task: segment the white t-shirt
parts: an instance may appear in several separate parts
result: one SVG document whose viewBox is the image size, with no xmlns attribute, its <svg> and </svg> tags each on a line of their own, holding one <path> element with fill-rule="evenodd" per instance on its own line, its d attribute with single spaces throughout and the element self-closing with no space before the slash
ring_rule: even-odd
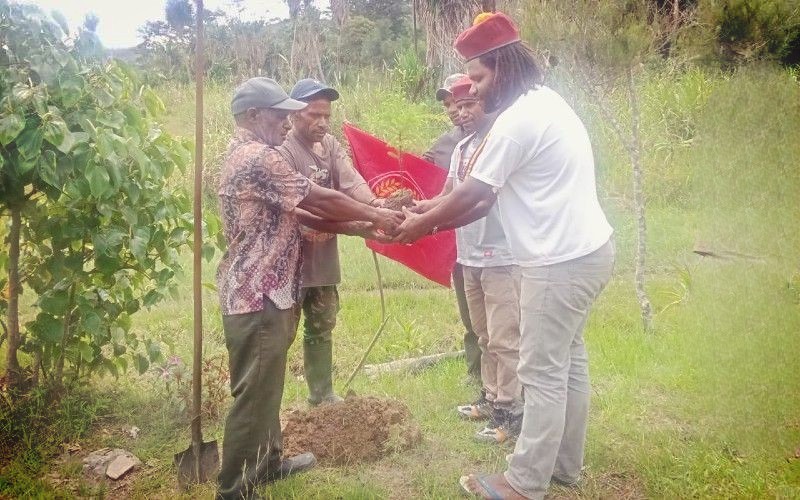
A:
<svg viewBox="0 0 800 500">
<path fill-rule="evenodd" d="M 486 144 L 469 175 L 498 189 L 498 203 L 502 224 L 513 254 L 519 265 L 531 267 L 560 263 L 590 254 L 608 241 L 613 232 L 597 199 L 592 148 L 585 127 L 571 108 L 557 93 L 544 85 L 519 97 L 515 103 L 498 116 L 490 132 Z"/>
<path fill-rule="evenodd" d="M 494 204 L 486 216 L 455 230 L 457 247 L 457 262 L 466 266 L 483 268 L 513 265 L 515 261 L 505 236 L 501 222 L 498 207 Z M 463 182 L 462 178 L 469 161 L 485 135 L 471 134 L 457 144 L 452 154 L 448 176 L 452 179 L 454 188 Z"/>
</svg>

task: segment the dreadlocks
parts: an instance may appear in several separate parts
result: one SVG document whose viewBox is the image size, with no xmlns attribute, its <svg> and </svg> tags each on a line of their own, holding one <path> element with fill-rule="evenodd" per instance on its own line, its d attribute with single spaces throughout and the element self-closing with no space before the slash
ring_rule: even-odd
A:
<svg viewBox="0 0 800 500">
<path fill-rule="evenodd" d="M 543 80 L 543 74 L 536 61 L 532 51 L 524 42 L 518 42 L 495 49 L 479 57 L 479 62 L 494 71 L 494 95 L 497 102 L 493 103 L 497 109 L 503 109 L 509 106 L 520 96 L 541 84 Z"/>
</svg>

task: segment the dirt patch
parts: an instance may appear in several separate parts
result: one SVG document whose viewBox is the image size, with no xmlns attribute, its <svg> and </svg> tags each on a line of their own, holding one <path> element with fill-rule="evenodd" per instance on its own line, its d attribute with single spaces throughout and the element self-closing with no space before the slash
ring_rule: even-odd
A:
<svg viewBox="0 0 800 500">
<path fill-rule="evenodd" d="M 348 396 L 342 403 L 317 407 L 309 410 L 289 410 L 283 416 L 285 422 L 283 431 L 284 455 L 289 456 L 308 451 L 312 451 L 320 462 L 327 465 L 345 465 L 376 460 L 388 454 L 410 448 L 421 442 L 421 432 L 417 424 L 413 422 L 408 408 L 402 402 L 367 396 Z"/>
<path fill-rule="evenodd" d="M 414 199 L 412 191 L 406 188 L 402 188 L 395 191 L 389 195 L 384 203 L 384 207 L 393 210 L 399 211 L 404 207 L 408 207 L 413 205 L 413 201 Z"/>
</svg>

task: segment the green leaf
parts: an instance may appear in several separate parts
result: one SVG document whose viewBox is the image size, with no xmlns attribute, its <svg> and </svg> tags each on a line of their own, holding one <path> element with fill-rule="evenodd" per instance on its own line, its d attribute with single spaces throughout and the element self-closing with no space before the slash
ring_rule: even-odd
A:
<svg viewBox="0 0 800 500">
<path fill-rule="evenodd" d="M 63 320 L 60 320 L 46 313 L 43 312 L 38 314 L 36 320 L 27 324 L 28 329 L 34 333 L 38 339 L 45 343 L 55 344 L 61 342 L 63 335 Z"/>
<path fill-rule="evenodd" d="M 145 373 L 149 367 L 149 360 L 143 355 L 138 352 L 134 358 L 134 364 L 137 370 L 140 375 Z"/>
<path fill-rule="evenodd" d="M 111 327 L 111 338 L 114 343 L 122 345 L 125 344 L 125 331 L 122 327 L 118 326 Z"/>
<path fill-rule="evenodd" d="M 156 290 L 150 290 L 143 298 L 143 305 L 147 307 L 154 305 L 162 299 L 162 295 Z"/>
<path fill-rule="evenodd" d="M 125 331 L 129 331 L 132 325 L 132 321 L 129 314 L 125 314 L 123 313 L 118 316 L 116 320 L 117 325 L 125 330 Z"/>
<path fill-rule="evenodd" d="M 83 96 L 83 80 L 78 76 L 74 76 L 60 81 L 61 96 L 62 104 L 66 107 L 71 107 L 77 104 Z"/>
<path fill-rule="evenodd" d="M 115 100 L 114 96 L 106 90 L 101 88 L 94 88 L 92 92 L 101 108 L 105 108 L 109 107 L 113 105 Z"/>
<path fill-rule="evenodd" d="M 141 191 L 138 185 L 133 183 L 129 185 L 127 192 L 131 203 L 136 204 L 138 203 Z"/>
<path fill-rule="evenodd" d="M 44 124 L 43 131 L 43 138 L 49 142 L 63 153 L 68 154 L 75 143 L 73 136 L 65 122 L 60 118 L 54 118 Z"/>
<path fill-rule="evenodd" d="M 120 369 L 122 372 L 126 372 L 128 368 L 128 364 L 127 359 L 123 357 L 118 357 L 115 361 L 118 365 Z"/>
<path fill-rule="evenodd" d="M 130 242 L 130 249 L 135 258 L 140 262 L 144 261 L 147 255 L 147 252 L 150 239 L 150 231 L 146 228 L 135 228 L 134 231 L 133 237 Z"/>
<path fill-rule="evenodd" d="M 147 110 L 150 114 L 154 116 L 158 116 L 165 112 L 165 107 L 163 101 L 159 98 L 157 94 L 148 88 L 143 91 L 142 96 L 144 100 L 145 106 Z"/>
<path fill-rule="evenodd" d="M 69 305 L 69 295 L 67 290 L 51 290 L 42 295 L 39 300 L 39 306 L 43 311 L 56 316 L 60 316 L 65 314 Z"/>
<path fill-rule="evenodd" d="M 117 367 L 117 364 L 112 360 L 108 359 L 104 359 L 103 362 L 103 366 L 110 374 L 116 378 L 120 377 L 119 376 L 119 371 Z"/>
<path fill-rule="evenodd" d="M 99 113 L 95 121 L 100 124 L 105 125 L 109 127 L 117 129 L 122 127 L 125 122 L 125 117 L 119 110 L 114 110 L 108 113 L 100 114 Z"/>
<path fill-rule="evenodd" d="M 43 140 L 43 131 L 39 128 L 30 127 L 24 130 L 17 138 L 16 143 L 19 151 L 22 157 L 29 160 L 37 159 L 41 152 L 41 147 Z"/>
<path fill-rule="evenodd" d="M 6 146 L 12 142 L 20 133 L 25 127 L 25 121 L 22 116 L 15 114 L 10 114 L 0 119 L 0 144 Z"/>
<path fill-rule="evenodd" d="M 113 229 L 102 230 L 92 235 L 92 240 L 95 251 L 99 254 L 106 255 L 110 254 L 109 250 L 117 250 L 117 248 L 122 242 L 125 235 L 121 230 L 111 228 Z"/>
<path fill-rule="evenodd" d="M 17 175 L 21 177 L 31 170 L 35 168 L 38 164 L 38 156 L 30 159 L 25 158 L 18 150 L 12 154 L 12 164 Z"/>
<path fill-rule="evenodd" d="M 205 214 L 205 227 L 207 236 L 213 236 L 217 235 L 221 228 L 221 220 L 218 215 L 217 215 L 208 211 Z"/>
<path fill-rule="evenodd" d="M 156 362 L 163 358 L 159 342 L 149 342 L 146 348 L 148 356 L 150 362 Z"/>
<path fill-rule="evenodd" d="M 94 350 L 92 346 L 84 341 L 81 341 L 78 345 L 78 350 L 80 353 L 82 359 L 90 363 L 94 358 Z"/>
<path fill-rule="evenodd" d="M 90 188 L 92 195 L 97 198 L 100 198 L 111 188 L 110 183 L 110 177 L 107 171 L 103 166 L 93 163 L 89 163 L 86 167 L 85 176 Z"/>
<path fill-rule="evenodd" d="M 209 262 L 213 259 L 215 252 L 215 248 L 213 245 L 209 244 L 204 244 L 202 247 L 202 255 L 204 259 L 208 262 Z"/>
<path fill-rule="evenodd" d="M 83 330 L 93 336 L 101 332 L 101 318 L 97 314 L 93 312 L 89 312 L 83 316 L 81 323 Z"/>
<path fill-rule="evenodd" d="M 62 184 L 60 180 L 60 176 L 58 175 L 56 154 L 52 150 L 47 150 L 42 153 L 39 161 L 38 168 L 39 177 L 46 183 L 53 187 L 60 188 Z"/>
</svg>

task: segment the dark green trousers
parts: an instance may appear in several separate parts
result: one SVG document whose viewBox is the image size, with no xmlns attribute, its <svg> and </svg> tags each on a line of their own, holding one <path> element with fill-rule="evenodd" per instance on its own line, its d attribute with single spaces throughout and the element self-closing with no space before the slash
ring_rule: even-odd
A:
<svg viewBox="0 0 800 500">
<path fill-rule="evenodd" d="M 481 351 L 478 342 L 478 338 L 474 332 L 471 322 L 464 286 L 463 268 L 460 264 L 456 263 L 454 267 L 452 276 L 453 280 L 453 285 L 456 295 L 460 317 L 465 330 L 463 341 L 464 341 L 465 356 L 467 365 L 467 374 L 480 381 L 481 376 Z"/>
<path fill-rule="evenodd" d="M 282 451 L 282 439 L 279 415 L 284 383 L 288 348 L 293 340 L 295 332 L 294 314 L 292 309 L 278 310 L 271 301 L 265 299 L 265 306 L 262 311 L 244 314 L 223 316 L 223 326 L 229 357 L 231 391 L 234 401 L 226 421 L 223 442 L 221 471 L 218 477 L 218 499 L 234 499 L 249 498 L 255 494 L 255 486 L 265 481 L 270 471 L 274 471 L 280 463 Z"/>
</svg>

